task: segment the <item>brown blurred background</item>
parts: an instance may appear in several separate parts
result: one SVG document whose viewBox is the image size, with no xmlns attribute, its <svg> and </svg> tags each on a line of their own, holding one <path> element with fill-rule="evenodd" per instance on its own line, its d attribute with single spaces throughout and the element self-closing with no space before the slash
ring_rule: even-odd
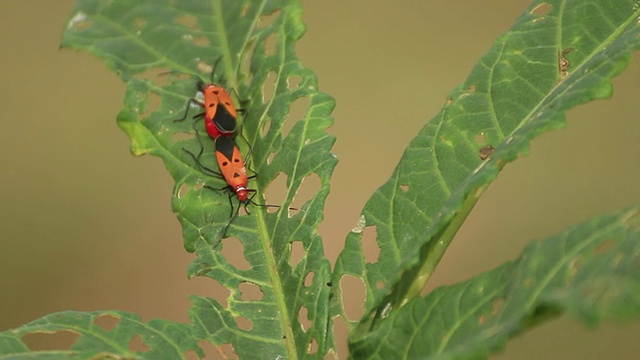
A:
<svg viewBox="0 0 640 360">
<path fill-rule="evenodd" d="M 3 73 L 0 97 L 3 118 L 0 131 L 3 166 L 0 181 L 2 207 L 0 221 L 0 330 L 9 329 L 55 311 L 116 309 L 140 313 L 146 320 L 156 317 L 187 322 L 188 294 L 216 296 L 207 279 L 186 280 L 185 269 L 193 257 L 183 249 L 180 225 L 170 210 L 171 180 L 158 157 L 134 158 L 129 152 L 129 141 L 114 120 L 122 105 L 125 87 L 113 72 L 108 71 L 102 61 L 86 53 L 59 50 L 59 38 L 75 1 L 0 1 L 1 68 Z M 481 2 L 409 1 L 388 3 L 365 1 L 303 1 L 308 32 L 297 48 L 304 64 L 318 73 L 321 89 L 336 97 L 335 124 L 329 131 L 338 138 L 333 151 L 340 157 L 326 209 L 326 219 L 320 228 L 329 258 L 334 261 L 367 198 L 388 178 L 409 140 L 441 108 L 450 90 L 465 79 L 473 64 L 528 6 L 529 0 L 494 0 Z M 542 239 L 591 216 L 640 203 L 640 122 L 638 98 L 640 79 L 640 53 L 616 81 L 614 99 L 587 104 L 568 113 L 569 128 L 544 135 L 533 142 L 531 155 L 507 166 L 474 210 L 442 262 L 429 288 L 458 282 L 516 257 L 530 239 Z M 640 324 L 605 325 L 590 330 L 567 316 L 542 325 L 509 343 L 498 359 L 599 359 L 604 358 L 635 359 L 640 350 Z"/>
</svg>

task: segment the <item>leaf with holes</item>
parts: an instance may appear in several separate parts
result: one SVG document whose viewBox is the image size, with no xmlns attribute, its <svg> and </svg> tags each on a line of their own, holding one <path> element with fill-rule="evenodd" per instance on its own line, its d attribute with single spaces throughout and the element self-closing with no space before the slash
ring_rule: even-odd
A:
<svg viewBox="0 0 640 360">
<path fill-rule="evenodd" d="M 346 248 L 339 257 L 334 274 L 334 284 L 349 275 L 361 279 L 366 288 L 365 315 L 361 322 L 350 321 L 353 344 L 365 340 L 388 316 L 420 293 L 459 228 L 483 192 L 496 177 L 504 165 L 529 151 L 529 142 L 542 133 L 565 126 L 565 111 L 590 100 L 610 97 L 612 92 L 611 80 L 629 64 L 630 53 L 640 47 L 639 5 L 636 0 L 567 2 L 562 0 L 548 1 L 535 1 L 508 32 L 500 36 L 474 68 L 465 83 L 455 89 L 439 114 L 426 125 L 409 145 L 390 180 L 376 191 L 363 210 L 363 225 L 347 237 Z M 380 253 L 377 263 L 366 263 L 361 246 L 362 228 L 375 227 Z M 340 287 L 336 286 L 333 306 L 348 320 L 341 302 L 342 294 Z"/>
<path fill-rule="evenodd" d="M 114 359 L 118 358 L 173 359 L 185 358 L 190 351 L 203 358 L 204 352 L 198 347 L 189 325 L 155 319 L 145 323 L 137 315 L 116 311 L 94 312 L 80 312 L 68 311 L 48 315 L 16 329 L 0 333 L 0 358 L 36 358 L 23 343 L 22 338 L 32 335 L 68 332 L 78 336 L 69 349 L 42 350 L 38 353 L 37 358 L 50 359 Z M 142 340 L 136 344 L 137 338 Z"/>
<path fill-rule="evenodd" d="M 5 355 L 29 352 L 22 336 L 39 332 L 70 331 L 81 336 L 67 353 L 40 352 L 41 356 L 184 358 L 190 351 L 202 356 L 197 340 L 230 345 L 241 358 L 321 358 L 334 346 L 330 321 L 336 315 L 345 315 L 339 286 L 330 295 L 330 285 L 350 275 L 365 281 L 367 315 L 361 323 L 349 322 L 354 357 L 444 357 L 481 356 L 527 326 L 565 309 L 595 322 L 601 318 L 638 316 L 638 207 L 614 216 L 600 217 L 549 240 L 531 245 L 519 260 L 456 286 L 440 288 L 424 299 L 417 297 L 454 235 L 478 199 L 505 164 L 528 152 L 529 142 L 539 134 L 565 125 L 564 111 L 579 104 L 611 95 L 611 79 L 627 65 L 631 51 L 640 47 L 639 2 L 630 0 L 569 2 L 560 0 L 538 1 L 494 45 L 473 70 L 466 83 L 454 90 L 443 110 L 412 141 L 391 179 L 372 196 L 338 261 L 333 277 L 317 231 L 336 158 L 329 152 L 335 139 L 325 133 L 334 104 L 330 97 L 317 91 L 316 75 L 301 65 L 294 46 L 304 32 L 299 1 L 263 1 L 79 0 L 63 36 L 63 45 L 90 52 L 100 57 L 128 83 L 124 107 L 117 122 L 130 137 L 132 153 L 161 156 L 176 183 L 172 205 L 183 227 L 185 248 L 198 256 L 188 269 L 189 276 L 209 277 L 230 290 L 226 305 L 207 297 L 193 296 L 189 325 L 154 319 L 145 325 L 134 315 L 118 312 L 54 314 L 0 335 L 0 347 Z M 248 183 L 257 191 L 256 202 L 281 205 L 272 213 L 257 204 L 230 223 L 230 217 L 241 205 L 236 198 L 208 189 L 225 187 L 226 181 L 211 175 L 215 170 L 214 142 L 205 133 L 203 121 L 189 121 L 200 111 L 196 79 L 225 86 L 240 111 L 237 143 L 257 177 Z M 381 252 L 377 263 L 366 264 L 360 242 L 365 227 L 376 227 Z M 296 198 L 304 181 L 319 181 L 318 189 L 305 201 Z M 242 247 L 243 264 L 226 255 L 227 248 Z M 115 327 L 106 330 L 98 320 L 105 316 L 117 319 Z M 273 190 L 279 183 L 286 189 L 279 200 Z M 294 258 L 294 249 L 304 254 Z"/>
<path fill-rule="evenodd" d="M 508 338 L 562 311 L 568 311 L 591 323 L 612 319 L 621 320 L 640 316 L 640 206 L 616 214 L 597 217 L 548 239 L 529 244 L 518 259 L 464 282 L 437 289 L 424 298 L 415 298 L 398 311 L 394 311 L 373 335 L 356 344 L 352 349 L 354 358 L 383 359 L 445 358 L 454 359 L 485 358 L 488 353 L 502 349 Z"/>
<path fill-rule="evenodd" d="M 295 44 L 305 31 L 299 2 L 267 1 L 110 1 L 79 1 L 63 37 L 64 46 L 88 51 L 100 57 L 128 83 L 125 106 L 118 116 L 118 123 L 130 137 L 132 152 L 137 155 L 149 153 L 161 157 L 175 180 L 173 208 L 183 227 L 185 247 L 198 256 L 188 269 L 189 276 L 211 277 L 231 291 L 226 308 L 213 299 L 194 296 L 191 314 L 195 336 L 218 344 L 231 343 L 239 356 L 246 357 L 259 353 L 266 358 L 311 356 L 325 353 L 329 337 L 327 333 L 330 265 L 325 257 L 321 240 L 316 231 L 329 190 L 329 179 L 337 161 L 330 151 L 335 139 L 324 131 L 334 120 L 329 116 L 335 104 L 331 96 L 318 92 L 316 75 L 301 64 L 295 53 Z M 190 107 L 190 99 L 198 96 L 194 77 L 206 82 L 214 81 L 225 86 L 238 106 L 245 110 L 238 117 L 240 132 L 235 141 L 246 156 L 252 148 L 246 167 L 259 175 L 247 184 L 257 190 L 256 203 L 266 203 L 274 182 L 287 185 L 283 195 L 277 200 L 275 190 L 267 203 L 281 206 L 270 213 L 263 207 L 249 206 L 250 214 L 240 214 L 225 233 L 232 238 L 222 239 L 234 208 L 242 207 L 236 198 L 208 188 L 222 188 L 227 184 L 201 168 L 217 169 L 213 140 L 207 137 L 202 121 L 176 121 L 185 113 L 195 115 L 203 109 Z M 295 199 L 305 179 L 319 180 L 318 188 L 304 202 Z M 225 248 L 239 246 L 248 265 L 244 268 L 225 256 Z M 294 243 L 300 244 L 304 253 L 298 261 L 291 262 L 291 250 Z M 240 285 L 255 288 L 257 295 L 248 300 L 239 289 Z M 202 151 L 202 156 L 196 159 L 186 151 L 196 154 Z M 301 106 L 300 113 L 291 112 Z"/>
</svg>

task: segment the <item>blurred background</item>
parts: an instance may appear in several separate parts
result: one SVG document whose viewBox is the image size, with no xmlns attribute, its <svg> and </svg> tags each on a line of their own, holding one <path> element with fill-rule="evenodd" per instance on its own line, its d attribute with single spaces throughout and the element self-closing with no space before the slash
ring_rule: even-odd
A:
<svg viewBox="0 0 640 360">
<path fill-rule="evenodd" d="M 59 39 L 75 2 L 71 0 L 45 1 L 0 1 L 0 35 L 3 45 L 0 105 L 4 112 L 0 133 L 3 164 L 0 180 L 0 330 L 10 329 L 55 311 L 117 309 L 141 314 L 144 320 L 158 317 L 187 323 L 188 294 L 217 296 L 206 279 L 186 280 L 186 267 L 194 257 L 183 249 L 180 225 L 169 207 L 173 183 L 159 158 L 131 156 L 127 136 L 116 126 L 115 117 L 123 103 L 125 86 L 97 57 L 59 48 Z M 530 0 L 372 2 L 363 0 L 304 1 L 303 6 L 308 32 L 297 47 L 303 63 L 318 74 L 321 90 L 336 97 L 335 124 L 329 131 L 338 138 L 334 150 L 340 160 L 334 176 L 321 232 L 329 258 L 334 261 L 368 197 L 389 177 L 408 142 L 443 105 L 450 90 L 465 79 L 475 62 L 527 7 Z M 640 122 L 638 98 L 640 79 L 640 53 L 636 53 L 632 65 L 616 80 L 613 100 L 592 102 L 568 113 L 568 129 L 547 133 L 532 143 L 531 155 L 507 166 L 477 205 L 444 258 L 428 288 L 461 281 L 515 258 L 531 239 L 541 239 L 595 215 L 640 203 Z M 508 343 L 497 359 L 599 359 L 604 358 L 635 359 L 640 351 L 640 324 L 607 324 L 591 329 L 566 316 L 544 324 Z M 362 294 L 353 294 L 354 305 L 360 303 Z"/>
</svg>

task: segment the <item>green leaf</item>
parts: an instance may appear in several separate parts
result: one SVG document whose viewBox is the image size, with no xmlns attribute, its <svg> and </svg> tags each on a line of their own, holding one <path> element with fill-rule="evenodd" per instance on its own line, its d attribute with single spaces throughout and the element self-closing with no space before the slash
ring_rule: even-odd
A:
<svg viewBox="0 0 640 360">
<path fill-rule="evenodd" d="M 562 311 L 568 311 L 592 324 L 607 319 L 623 320 L 640 316 L 640 206 L 616 214 L 597 217 L 543 241 L 535 241 L 528 245 L 518 259 L 462 283 L 438 288 L 427 296 L 414 298 L 404 307 L 392 313 L 373 335 L 353 345 L 353 358 L 394 359 L 398 358 L 445 359 L 485 358 L 487 353 L 502 349 L 508 338 Z"/>
<path fill-rule="evenodd" d="M 68 311 L 48 315 L 30 323 L 13 330 L 0 333 L 0 358 L 7 359 L 29 358 L 34 359 L 88 359 L 93 358 L 97 359 L 120 358 L 136 359 L 140 358 L 151 359 L 179 359 L 185 357 L 185 353 L 193 351 L 203 358 L 204 352 L 198 346 L 191 332 L 190 325 L 155 319 L 146 323 L 141 321 L 138 315 L 116 311 L 94 312 L 80 312 Z M 30 334 L 45 333 L 54 333 L 66 330 L 80 336 L 69 350 L 54 350 L 31 353 L 22 341 L 22 337 Z M 130 343 L 138 335 L 149 350 L 145 351 L 133 351 L 129 349 Z M 106 321 L 110 326 L 99 325 Z"/>
<path fill-rule="evenodd" d="M 631 51 L 640 48 L 639 6 L 636 0 L 567 2 L 563 0 L 535 1 L 508 32 L 499 37 L 474 68 L 466 81 L 453 91 L 441 112 L 426 125 L 409 145 L 390 180 L 376 191 L 363 210 L 366 226 L 375 227 L 380 253 L 378 263 L 365 263 L 361 243 L 361 232 L 351 233 L 337 263 L 333 281 L 337 284 L 345 274 L 361 278 L 366 288 L 365 317 L 355 329 L 355 322 L 351 322 L 353 342 L 368 336 L 370 330 L 382 322 L 377 321 L 405 304 L 420 293 L 459 228 L 483 192 L 496 177 L 505 164 L 528 152 L 530 140 L 545 132 L 565 126 L 565 112 L 572 107 L 592 100 L 612 96 L 611 79 L 627 66 Z M 341 304 L 342 292 L 336 286 L 333 307 L 347 319 Z M 562 65 L 565 59 L 571 63 Z"/>
<path fill-rule="evenodd" d="M 331 97 L 318 91 L 316 75 L 301 64 L 295 53 L 295 44 L 305 31 L 299 1 L 123 1 L 84 0 L 78 2 L 63 38 L 63 45 L 91 52 L 100 57 L 127 82 L 125 107 L 118 116 L 118 123 L 131 139 L 131 151 L 137 155 L 148 153 L 161 157 L 175 181 L 172 206 L 182 225 L 186 250 L 196 253 L 197 258 L 188 269 L 189 276 L 211 277 L 231 291 L 226 308 L 213 299 L 194 296 L 191 314 L 195 336 L 218 344 L 230 342 L 240 357 L 291 358 L 313 356 L 307 349 L 314 347 L 317 354 L 324 354 L 330 337 L 327 333 L 330 269 L 316 227 L 322 219 L 323 206 L 329 191 L 329 179 L 337 161 L 329 151 L 335 140 L 324 131 L 334 120 L 329 116 L 335 104 Z M 183 148 L 196 153 L 205 145 L 201 163 L 216 170 L 213 142 L 205 135 L 203 122 L 196 122 L 200 142 L 196 140 L 191 121 L 173 122 L 184 113 L 189 99 L 196 96 L 195 78 L 156 75 L 166 70 L 195 75 L 208 83 L 215 62 L 214 79 L 237 93 L 236 105 L 247 110 L 240 120 L 242 134 L 252 148 L 249 168 L 259 174 L 248 186 L 258 191 L 257 202 L 264 203 L 263 194 L 277 177 L 286 182 L 287 190 L 278 210 L 269 214 L 263 207 L 251 206 L 249 214 L 242 214 L 229 227 L 227 234 L 240 240 L 249 269 L 238 269 L 220 253 L 229 242 L 220 238 L 229 221 L 229 197 L 202 186 L 221 188 L 226 185 L 223 180 L 203 174 Z M 289 209 L 304 180 L 317 175 L 321 188 L 297 210 Z M 242 283 L 257 287 L 263 298 L 257 300 L 245 300 L 238 288 Z M 299 242 L 306 253 L 294 267 L 290 262 L 292 242 Z M 301 118 L 290 117 L 291 106 L 298 101 L 309 104 Z M 303 330 L 298 319 L 304 309 L 312 325 Z M 250 149 L 239 136 L 236 141 L 245 155 Z M 239 317 L 249 324 L 242 328 L 235 322 Z M 201 109 L 191 109 L 188 116 L 197 114 Z M 237 199 L 232 198 L 235 207 L 239 206 Z"/>
</svg>

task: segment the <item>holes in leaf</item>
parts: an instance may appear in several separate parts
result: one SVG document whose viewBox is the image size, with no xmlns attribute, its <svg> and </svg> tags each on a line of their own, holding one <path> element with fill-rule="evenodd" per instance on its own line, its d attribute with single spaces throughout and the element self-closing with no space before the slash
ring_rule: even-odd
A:
<svg viewBox="0 0 640 360">
<path fill-rule="evenodd" d="M 530 11 L 530 14 L 540 16 L 544 16 L 550 13 L 550 12 L 553 8 L 554 7 L 550 4 L 545 2 L 538 5 Z"/>
<path fill-rule="evenodd" d="M 185 352 L 183 356 L 184 359 L 189 360 L 200 360 L 200 358 L 198 354 L 194 351 L 192 350 L 188 350 L 190 351 Z"/>
<path fill-rule="evenodd" d="M 67 330 L 62 330 L 51 333 L 34 332 L 25 334 L 21 339 L 27 346 L 30 350 L 35 351 L 58 350 L 70 350 L 75 343 L 79 339 L 81 335 Z"/>
<path fill-rule="evenodd" d="M 110 331 L 114 329 L 119 323 L 120 322 L 120 318 L 109 314 L 105 314 L 96 318 L 93 322 L 93 323 L 101 328 L 106 331 Z"/>
<path fill-rule="evenodd" d="M 330 348 L 326 350 L 328 351 L 322 359 L 325 360 L 333 360 L 341 358 L 338 354 L 333 348 Z M 344 358 L 346 358 L 345 356 Z"/>
<path fill-rule="evenodd" d="M 230 343 L 226 343 L 219 346 L 217 348 L 221 356 L 222 356 L 222 359 L 238 359 L 238 356 L 234 349 L 232 344 Z"/>
<path fill-rule="evenodd" d="M 274 71 L 270 71 L 264 82 L 262 90 L 263 96 L 263 100 L 262 98 L 263 103 L 267 104 L 271 99 L 273 95 L 275 92 L 277 76 L 275 72 Z"/>
<path fill-rule="evenodd" d="M 263 293 L 258 285 L 248 282 L 243 282 L 237 287 L 241 294 L 240 295 L 241 299 L 245 301 L 258 301 L 262 300 L 264 294 Z"/>
<path fill-rule="evenodd" d="M 475 141 L 479 144 L 485 144 L 486 140 L 486 133 L 483 131 L 482 131 L 475 136 Z"/>
<path fill-rule="evenodd" d="M 255 43 L 256 42 L 252 41 L 245 46 L 245 51 L 242 52 L 240 60 L 240 74 L 247 74 L 248 77 L 246 82 L 251 84 L 250 80 L 254 73 L 251 71 L 251 62 L 253 58 L 253 54 L 255 51 Z"/>
<path fill-rule="evenodd" d="M 264 139 L 267 135 L 270 129 L 272 123 L 272 119 L 268 119 L 262 123 L 261 132 L 262 139 L 263 137 Z"/>
<path fill-rule="evenodd" d="M 194 75 L 180 72 L 175 72 L 168 68 L 153 68 L 153 72 L 147 75 L 148 71 L 143 72 L 137 76 L 141 77 L 142 76 L 158 86 L 166 88 L 165 90 L 174 93 L 186 94 L 188 92 L 193 92 L 192 96 L 197 96 L 201 93 L 197 91 Z M 167 112 L 171 122 L 184 114 L 186 104 L 180 100 L 180 105 L 175 106 Z M 188 104 L 191 108 L 196 105 Z M 192 124 L 186 121 L 185 121 L 186 124 Z"/>
<path fill-rule="evenodd" d="M 149 116 L 160 108 L 162 100 L 162 97 L 155 92 L 149 91 L 146 95 L 146 101 L 141 102 L 139 103 L 140 107 L 137 110 L 143 120 L 147 119 Z"/>
<path fill-rule="evenodd" d="M 290 90 L 294 90 L 298 88 L 298 87 L 302 81 L 302 77 L 297 75 L 293 75 L 295 76 L 291 76 L 287 78 L 288 87 Z"/>
<path fill-rule="evenodd" d="M 408 192 L 409 190 L 409 185 L 403 184 L 401 186 L 400 184 L 400 189 L 404 192 Z"/>
<path fill-rule="evenodd" d="M 317 353 L 318 349 L 318 344 L 315 338 L 312 338 L 307 350 L 308 355 L 309 354 L 313 354 Z"/>
<path fill-rule="evenodd" d="M 237 355 L 231 343 L 225 343 L 221 345 L 217 346 L 211 342 L 207 341 L 199 340 L 196 344 L 204 351 L 205 355 L 204 359 L 238 359 L 238 355 Z"/>
<path fill-rule="evenodd" d="M 272 32 L 264 41 L 264 46 L 265 52 L 267 56 L 274 55 L 276 54 L 276 38 L 274 34 Z"/>
<path fill-rule="evenodd" d="M 552 4 L 546 3 L 542 3 L 533 8 L 530 12 L 531 15 L 537 16 L 533 21 L 533 23 L 536 23 L 544 21 L 546 15 L 550 13 L 553 8 Z"/>
<path fill-rule="evenodd" d="M 304 280 L 304 285 L 305 287 L 309 287 L 312 286 L 314 277 L 314 272 L 310 271 L 312 272 L 307 273 Z"/>
<path fill-rule="evenodd" d="M 177 19 L 177 22 L 181 25 L 190 29 L 197 29 L 198 27 L 198 19 L 194 16 L 186 14 L 181 16 Z"/>
<path fill-rule="evenodd" d="M 128 345 L 129 350 L 135 352 L 147 352 L 151 349 L 150 348 L 144 341 L 141 335 L 138 334 L 133 337 L 130 341 Z"/>
<path fill-rule="evenodd" d="M 278 205 L 282 205 L 286 195 L 287 191 L 287 186 L 286 184 L 288 176 L 284 172 L 280 172 L 273 181 L 271 181 L 264 193 L 270 204 Z M 280 210 L 277 208 L 268 208 L 271 212 Z"/>
<path fill-rule="evenodd" d="M 266 160 L 267 164 L 271 164 L 273 161 L 277 153 L 275 152 L 271 152 L 273 153 L 270 153 Z"/>
<path fill-rule="evenodd" d="M 319 177 L 316 173 L 311 173 L 304 178 L 301 185 L 298 189 L 292 202 L 291 207 L 298 209 L 302 209 L 303 206 L 316 195 L 319 190 L 321 186 L 321 181 Z"/>
<path fill-rule="evenodd" d="M 277 10 L 273 12 L 272 13 L 261 16 L 258 22 L 258 27 L 259 29 L 263 29 L 269 26 L 274 23 L 276 19 L 280 16 L 280 10 Z"/>
<path fill-rule="evenodd" d="M 304 246 L 302 241 L 294 241 L 290 243 L 290 245 L 291 249 L 289 262 L 292 268 L 295 269 L 300 262 L 304 257 L 306 253 L 304 249 Z"/>
<path fill-rule="evenodd" d="M 347 341 L 349 328 L 346 321 L 342 316 L 338 316 L 333 319 L 333 331 L 336 348 L 337 357 L 335 358 L 341 359 L 345 359 L 349 356 Z"/>
<path fill-rule="evenodd" d="M 228 262 L 239 270 L 245 271 L 251 269 L 251 265 L 244 256 L 243 251 L 244 247 L 241 241 L 236 238 L 228 238 L 223 240 L 221 254 L 225 257 Z"/>
<path fill-rule="evenodd" d="M 365 287 L 362 279 L 349 275 L 344 275 L 340 280 L 340 286 L 342 294 L 342 299 L 345 313 L 350 321 L 355 321 L 361 318 L 364 312 L 365 291 Z"/>
<path fill-rule="evenodd" d="M 228 308 L 228 299 L 231 293 L 229 289 L 221 284 L 216 280 L 209 276 L 205 276 L 208 274 L 203 274 L 203 276 L 192 278 L 190 281 L 194 283 L 198 284 L 198 288 L 197 295 L 207 297 L 214 299 L 224 308 Z M 197 283 L 203 284 L 201 285 Z"/>
<path fill-rule="evenodd" d="M 238 354 L 236 353 L 236 349 L 233 348 L 233 344 L 229 343 L 227 343 L 216 347 L 219 351 L 219 352 L 223 359 L 238 359 Z"/>
<path fill-rule="evenodd" d="M 300 97 L 295 100 L 291 106 L 288 114 L 282 126 L 282 136 L 286 137 L 290 130 L 294 127 L 297 122 L 305 117 L 307 113 L 309 106 L 309 97 Z"/>
<path fill-rule="evenodd" d="M 171 136 L 173 141 L 175 142 L 184 141 L 189 141 L 195 139 L 195 133 L 181 132 L 173 132 Z"/>
<path fill-rule="evenodd" d="M 308 329 L 310 329 L 313 323 L 309 320 L 308 315 L 308 310 L 305 306 L 301 306 L 298 315 L 298 322 L 300 323 L 301 327 L 304 332 L 307 332 Z"/>
<path fill-rule="evenodd" d="M 243 317 L 237 316 L 239 317 L 235 317 L 236 325 L 237 323 L 238 328 L 246 331 L 250 331 L 253 327 L 253 324 L 251 320 Z"/>
<path fill-rule="evenodd" d="M 380 249 L 376 240 L 377 238 L 377 226 L 369 226 L 364 229 L 361 240 L 366 263 L 372 263 L 372 264 L 377 262 L 380 254 Z"/>
</svg>

